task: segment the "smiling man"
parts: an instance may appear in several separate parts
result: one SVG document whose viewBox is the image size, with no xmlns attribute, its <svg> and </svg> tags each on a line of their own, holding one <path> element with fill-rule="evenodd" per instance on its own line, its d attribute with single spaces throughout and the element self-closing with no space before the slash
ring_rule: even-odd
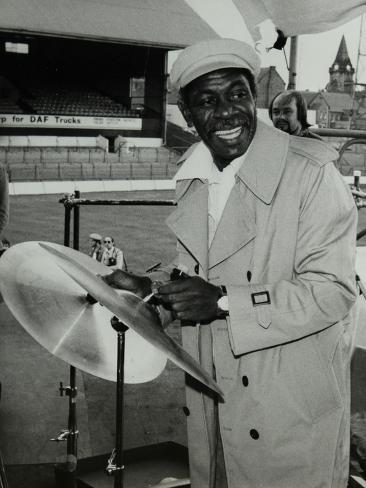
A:
<svg viewBox="0 0 366 488">
<path fill-rule="evenodd" d="M 237 69 L 215 70 L 191 82 L 188 88 L 182 90 L 179 106 L 189 126 L 193 125 L 200 136 L 215 158 L 216 165 L 220 171 L 228 165 L 234 159 L 244 154 L 248 148 L 254 136 L 256 128 L 256 121 L 255 100 L 256 94 L 253 76 L 248 70 L 241 71 Z M 230 109 L 234 115 L 229 117 Z"/>
<path fill-rule="evenodd" d="M 215 378 L 225 395 L 223 403 L 189 376 L 186 381 L 187 417 L 191 488 L 346 488 L 348 476 L 349 424 L 349 371 L 353 332 L 353 307 L 357 296 L 354 267 L 357 212 L 350 192 L 332 163 L 338 154 L 322 142 L 290 136 L 257 120 L 255 79 L 259 71 L 259 60 L 254 50 L 245 43 L 229 39 L 203 41 L 187 48 L 178 56 L 171 73 L 172 82 L 180 89 L 180 108 L 189 125 L 194 125 L 202 140 L 183 155 L 175 181 L 178 207 L 166 221 L 178 240 L 178 255 L 174 265 L 186 271 L 178 280 L 169 279 L 169 268 L 141 277 L 117 271 L 105 279 L 113 286 L 128 289 L 143 297 L 155 289 L 162 318 L 181 319 L 183 345 Z M 166 282 L 152 284 L 155 279 Z"/>
</svg>

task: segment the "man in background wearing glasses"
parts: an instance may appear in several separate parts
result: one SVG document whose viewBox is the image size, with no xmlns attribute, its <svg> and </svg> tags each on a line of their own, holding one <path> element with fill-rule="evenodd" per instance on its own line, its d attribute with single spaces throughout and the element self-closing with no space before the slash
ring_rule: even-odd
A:
<svg viewBox="0 0 366 488">
<path fill-rule="evenodd" d="M 111 237 L 104 237 L 104 248 L 101 260 L 101 262 L 107 266 L 113 267 L 114 269 L 118 269 L 127 270 L 127 267 L 122 250 L 114 246 L 114 239 Z"/>
</svg>

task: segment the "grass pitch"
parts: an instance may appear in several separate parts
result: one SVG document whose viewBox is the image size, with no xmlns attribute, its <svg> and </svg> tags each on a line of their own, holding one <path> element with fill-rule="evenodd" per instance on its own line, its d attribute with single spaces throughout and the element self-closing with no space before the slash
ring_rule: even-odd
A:
<svg viewBox="0 0 366 488">
<path fill-rule="evenodd" d="M 104 236 L 113 236 L 116 246 L 123 250 L 130 271 L 141 273 L 157 262 L 167 264 L 175 257 L 175 238 L 166 225 L 165 220 L 175 207 L 169 206 L 80 206 L 80 250 L 88 253 L 88 237 L 91 232 L 96 232 Z M 4 234 L 10 241 L 12 245 L 23 241 L 42 240 L 64 244 L 64 205 L 58 201 L 63 195 L 24 195 L 10 197 L 10 221 Z M 174 200 L 174 191 L 137 191 L 131 192 L 86 193 L 80 198 L 97 199 L 139 199 Z"/>
<path fill-rule="evenodd" d="M 88 252 L 88 235 L 92 232 L 97 232 L 104 236 L 112 236 L 115 240 L 116 246 L 123 249 L 130 271 L 142 272 L 156 262 L 168 263 L 175 257 L 175 237 L 165 224 L 165 220 L 175 208 L 171 206 L 80 206 L 80 251 Z M 44 240 L 64 244 L 64 205 L 58 202 L 63 195 L 26 195 L 10 197 L 10 221 L 4 235 L 14 244 L 25 241 L 34 240 Z M 80 198 L 97 199 L 139 199 L 174 200 L 174 191 L 136 191 L 134 192 L 118 192 L 88 193 L 82 194 Z M 360 209 L 358 231 L 366 228 L 366 209 Z M 366 236 L 359 241 L 357 245 L 366 245 Z"/>
</svg>

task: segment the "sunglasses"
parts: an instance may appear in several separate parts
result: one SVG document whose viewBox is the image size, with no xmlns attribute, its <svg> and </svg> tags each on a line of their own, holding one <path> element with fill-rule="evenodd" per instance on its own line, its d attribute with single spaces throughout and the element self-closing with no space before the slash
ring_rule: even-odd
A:
<svg viewBox="0 0 366 488">
<path fill-rule="evenodd" d="M 104 243 L 110 243 L 113 241 L 109 240 L 104 240 Z"/>
</svg>

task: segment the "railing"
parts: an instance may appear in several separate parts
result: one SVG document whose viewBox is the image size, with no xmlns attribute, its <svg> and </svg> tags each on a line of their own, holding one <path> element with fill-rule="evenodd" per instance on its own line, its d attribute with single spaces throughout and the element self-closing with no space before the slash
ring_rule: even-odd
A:
<svg viewBox="0 0 366 488">
<path fill-rule="evenodd" d="M 366 144 L 366 131 L 356 130 L 334 129 L 310 129 L 314 132 L 324 138 L 338 150 L 339 154 L 338 160 L 336 162 L 337 167 L 343 176 L 352 176 L 355 170 L 361 171 L 361 175 L 366 175 L 366 146 L 364 151 L 360 152 L 352 151 L 353 146 Z M 335 138 L 339 139 L 338 144 L 333 141 Z"/>
</svg>

